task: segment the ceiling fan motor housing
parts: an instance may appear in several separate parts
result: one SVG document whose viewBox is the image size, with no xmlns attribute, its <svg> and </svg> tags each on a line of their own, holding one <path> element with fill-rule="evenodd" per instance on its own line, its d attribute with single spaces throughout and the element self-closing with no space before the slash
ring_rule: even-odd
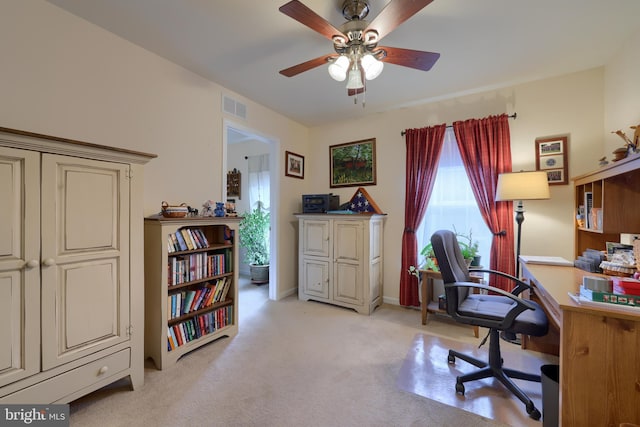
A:
<svg viewBox="0 0 640 427">
<path fill-rule="evenodd" d="M 368 15 L 369 11 L 369 5 L 367 1 L 363 0 L 344 0 L 342 8 L 342 13 L 345 19 L 350 20 L 362 20 Z"/>
</svg>

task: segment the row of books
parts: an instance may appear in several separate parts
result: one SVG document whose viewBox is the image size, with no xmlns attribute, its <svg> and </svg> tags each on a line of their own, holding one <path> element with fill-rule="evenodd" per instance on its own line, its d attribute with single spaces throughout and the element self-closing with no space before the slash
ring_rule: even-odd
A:
<svg viewBox="0 0 640 427">
<path fill-rule="evenodd" d="M 169 258 L 168 269 L 168 285 L 173 286 L 188 282 L 224 274 L 228 272 L 228 261 L 225 253 L 214 253 L 202 252 Z"/>
<path fill-rule="evenodd" d="M 199 229 L 184 228 L 179 230 L 174 233 L 169 234 L 168 239 L 168 252 L 171 253 L 181 251 L 200 249 L 204 249 L 209 247 L 209 243 L 203 231 Z"/>
<path fill-rule="evenodd" d="M 179 323 L 168 327 L 168 334 L 167 338 L 168 351 L 171 351 L 192 341 L 206 335 L 221 329 L 233 323 L 233 306 L 229 305 L 208 313 L 203 314 Z"/>
<path fill-rule="evenodd" d="M 210 306 L 215 303 L 220 302 L 225 300 L 230 288 L 232 280 L 230 276 L 226 276 L 217 280 L 214 284 L 208 282 L 203 286 L 197 289 L 190 289 L 168 295 L 167 309 L 169 321 L 170 320 L 184 315 Z"/>
</svg>

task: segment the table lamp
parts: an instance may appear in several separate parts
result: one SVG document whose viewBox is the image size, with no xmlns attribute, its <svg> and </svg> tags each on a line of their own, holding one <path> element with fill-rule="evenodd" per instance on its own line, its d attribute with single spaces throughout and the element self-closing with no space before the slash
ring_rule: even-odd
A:
<svg viewBox="0 0 640 427">
<path fill-rule="evenodd" d="M 496 201 L 518 201 L 515 210 L 516 214 L 517 232 L 516 257 L 516 263 L 515 276 L 519 278 L 521 235 L 521 226 L 524 219 L 524 213 L 523 200 L 541 200 L 550 198 L 549 186 L 546 172 L 542 171 L 522 171 L 518 172 L 504 173 L 499 175 L 498 179 L 496 195 Z"/>
</svg>

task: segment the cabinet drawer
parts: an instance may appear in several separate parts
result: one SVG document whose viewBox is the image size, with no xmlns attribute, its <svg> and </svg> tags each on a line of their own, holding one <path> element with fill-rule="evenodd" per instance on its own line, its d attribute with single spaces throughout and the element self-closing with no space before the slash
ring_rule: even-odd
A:
<svg viewBox="0 0 640 427">
<path fill-rule="evenodd" d="M 130 349 L 127 348 L 116 353 L 97 360 L 46 380 L 34 385 L 18 391 L 2 398 L 2 403 L 5 404 L 17 403 L 22 404 L 46 404 L 60 400 L 68 395 L 98 382 L 102 382 L 106 379 L 126 370 L 130 367 Z"/>
</svg>

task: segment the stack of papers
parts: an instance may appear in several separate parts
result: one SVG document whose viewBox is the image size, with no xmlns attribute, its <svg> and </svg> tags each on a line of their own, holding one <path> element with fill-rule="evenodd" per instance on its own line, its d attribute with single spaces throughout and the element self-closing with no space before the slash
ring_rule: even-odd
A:
<svg viewBox="0 0 640 427">
<path fill-rule="evenodd" d="M 574 266 L 573 262 L 565 259 L 561 257 L 549 256 L 540 256 L 524 255 L 520 255 L 521 262 L 532 264 L 544 264 L 549 265 L 570 266 Z"/>
</svg>

